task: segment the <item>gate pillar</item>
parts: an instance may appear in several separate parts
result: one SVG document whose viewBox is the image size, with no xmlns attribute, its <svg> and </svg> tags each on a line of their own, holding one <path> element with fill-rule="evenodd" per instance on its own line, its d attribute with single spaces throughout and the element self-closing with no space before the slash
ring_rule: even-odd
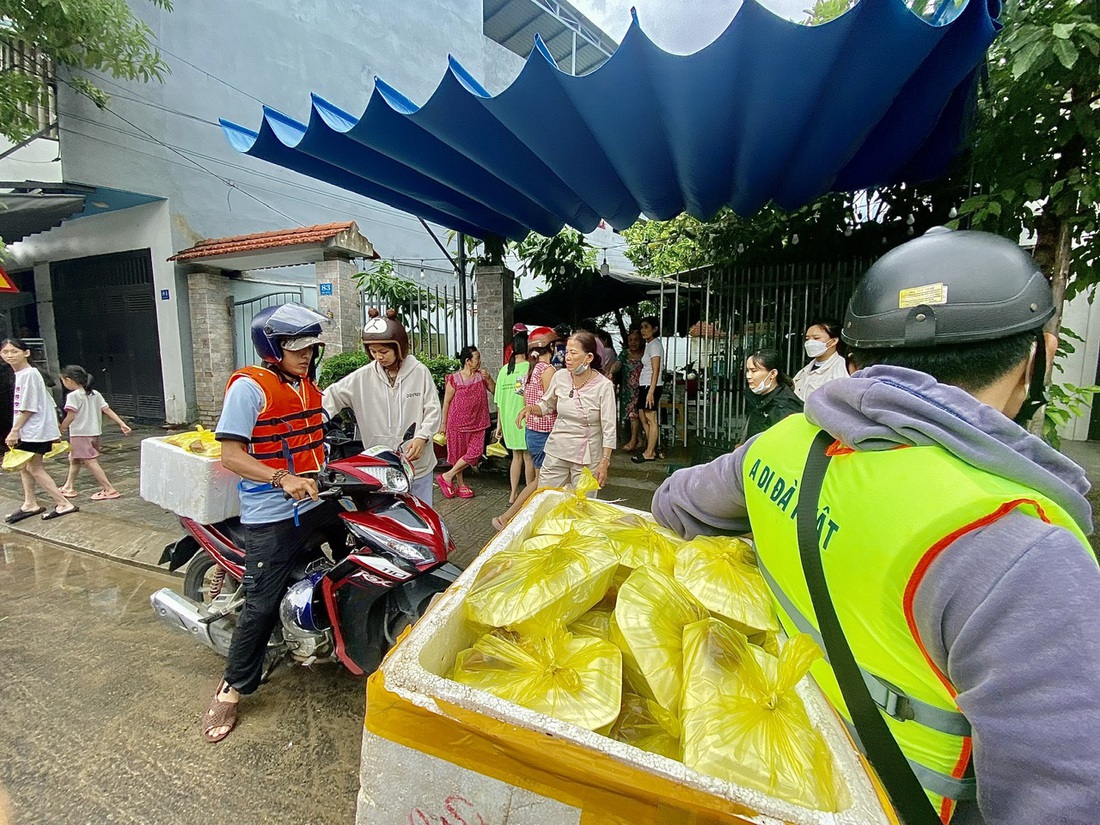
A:
<svg viewBox="0 0 1100 825">
<path fill-rule="evenodd" d="M 318 306 L 321 312 L 333 320 L 333 329 L 326 334 L 326 354 L 358 351 L 361 347 L 362 313 L 358 285 L 354 277 L 358 269 L 348 257 L 326 253 L 326 259 L 315 264 L 315 269 L 318 286 Z"/>
<path fill-rule="evenodd" d="M 502 365 L 504 348 L 512 339 L 514 295 L 514 272 L 502 266 L 478 266 L 473 269 L 477 296 L 477 342 L 484 364 L 493 373 Z"/>
<path fill-rule="evenodd" d="M 199 422 L 205 426 L 212 426 L 220 416 L 226 381 L 235 368 L 232 314 L 233 302 L 229 279 L 222 272 L 192 271 L 187 275 L 193 348 L 195 356 L 195 395 Z"/>
</svg>

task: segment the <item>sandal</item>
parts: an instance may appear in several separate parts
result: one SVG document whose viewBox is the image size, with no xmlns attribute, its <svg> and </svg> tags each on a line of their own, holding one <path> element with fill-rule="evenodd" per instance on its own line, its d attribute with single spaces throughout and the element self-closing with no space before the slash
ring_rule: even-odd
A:
<svg viewBox="0 0 1100 825">
<path fill-rule="evenodd" d="M 4 521 L 9 524 L 14 524 L 26 519 L 45 512 L 45 507 L 38 507 L 37 509 L 28 511 L 21 508 L 18 510 L 5 517 Z"/>
<path fill-rule="evenodd" d="M 658 459 L 656 457 L 650 458 L 645 456 L 644 453 L 640 453 L 631 457 L 631 462 L 637 464 L 648 462 L 656 461 Z"/>
<path fill-rule="evenodd" d="M 103 491 L 99 491 L 90 496 L 91 500 L 98 501 L 110 500 L 120 498 L 122 494 L 118 490 L 113 490 L 109 492 Z"/>
<path fill-rule="evenodd" d="M 445 498 L 449 499 L 455 497 L 456 493 L 455 486 L 444 478 L 443 473 L 436 476 L 436 481 L 440 488 Z"/>
<path fill-rule="evenodd" d="M 469 487 L 464 485 L 457 488 L 457 495 L 459 498 L 468 499 L 473 498 L 475 494 L 473 490 Z"/>
<path fill-rule="evenodd" d="M 214 700 L 203 718 L 203 735 L 207 742 L 214 743 L 220 742 L 232 731 L 236 724 L 239 702 L 223 702 L 215 696 Z M 212 732 L 223 727 L 228 729 L 216 734 Z"/>
<path fill-rule="evenodd" d="M 78 496 L 78 493 L 74 490 L 69 489 L 65 488 L 59 488 L 59 492 L 67 498 L 74 498 Z"/>
<path fill-rule="evenodd" d="M 80 507 L 73 505 L 70 509 L 59 511 L 56 508 L 47 513 L 42 516 L 42 520 L 49 520 L 61 517 L 79 511 Z"/>
</svg>

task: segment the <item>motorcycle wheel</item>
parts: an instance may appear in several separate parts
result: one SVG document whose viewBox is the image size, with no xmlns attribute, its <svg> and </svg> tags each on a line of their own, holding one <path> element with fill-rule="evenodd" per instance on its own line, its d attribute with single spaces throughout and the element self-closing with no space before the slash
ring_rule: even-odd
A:
<svg viewBox="0 0 1100 825">
<path fill-rule="evenodd" d="M 440 597 L 441 593 L 436 593 L 422 600 L 417 608 L 414 616 L 404 612 L 392 618 L 386 629 L 384 643 L 383 655 L 391 649 L 405 629 L 416 623 L 427 611 L 430 606 Z"/>
<path fill-rule="evenodd" d="M 215 581 L 218 571 L 218 566 L 214 559 L 204 553 L 193 558 L 187 567 L 184 582 L 184 595 L 188 598 L 201 604 L 208 604 L 212 601 L 211 590 L 211 584 Z M 221 593 L 232 593 L 240 586 L 240 582 L 225 570 L 224 577 L 221 587 Z"/>
</svg>

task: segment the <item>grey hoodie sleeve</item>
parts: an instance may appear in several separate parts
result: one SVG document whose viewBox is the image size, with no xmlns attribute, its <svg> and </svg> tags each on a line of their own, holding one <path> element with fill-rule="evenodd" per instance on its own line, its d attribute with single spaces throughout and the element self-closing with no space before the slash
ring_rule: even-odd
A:
<svg viewBox="0 0 1100 825">
<path fill-rule="evenodd" d="M 749 531 L 742 475 L 742 466 L 745 454 L 753 438 L 730 453 L 722 456 L 709 463 L 679 470 L 666 480 L 655 493 L 652 504 L 652 512 L 658 523 L 689 539 L 699 535 L 711 535 L 731 533 L 744 533 Z"/>
<path fill-rule="evenodd" d="M 423 406 L 423 416 L 416 428 L 414 437 L 423 439 L 430 442 L 435 433 L 439 431 L 441 418 L 441 405 L 437 389 L 429 369 L 421 363 L 421 375 Z"/>
<path fill-rule="evenodd" d="M 323 389 L 322 397 L 322 406 L 331 419 L 343 410 L 352 406 L 350 387 L 350 380 L 354 374 L 354 372 Z"/>
<path fill-rule="evenodd" d="M 957 704 L 971 722 L 980 812 L 961 808 L 953 822 L 994 825 L 1096 823 L 1100 818 L 1100 571 L 1093 557 L 1068 531 L 1015 511 L 988 526 L 958 538 L 931 564 L 915 595 L 914 611 L 918 632 L 930 656 L 958 690 Z"/>
</svg>

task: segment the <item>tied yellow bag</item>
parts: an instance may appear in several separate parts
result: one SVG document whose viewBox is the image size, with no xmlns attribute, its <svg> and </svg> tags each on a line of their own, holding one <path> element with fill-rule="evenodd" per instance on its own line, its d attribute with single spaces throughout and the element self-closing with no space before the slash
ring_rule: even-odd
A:
<svg viewBox="0 0 1100 825">
<path fill-rule="evenodd" d="M 599 491 L 599 485 L 592 473 L 586 468 L 582 471 L 581 479 L 576 488 L 568 498 L 550 510 L 541 521 L 534 525 L 533 535 L 559 535 L 571 531 L 575 520 L 596 518 L 605 519 L 616 519 L 622 515 L 622 511 L 612 505 L 587 497 L 591 493 Z"/>
<path fill-rule="evenodd" d="M 0 465 L 6 471 L 12 472 L 20 470 L 23 466 L 30 462 L 34 455 L 32 452 L 10 448 L 5 454 Z"/>
<path fill-rule="evenodd" d="M 491 457 L 503 458 L 508 456 L 508 451 L 500 439 L 498 439 L 487 446 L 485 452 L 486 456 Z"/>
<path fill-rule="evenodd" d="M 611 724 L 619 713 L 622 684 L 620 651 L 611 643 L 590 637 L 573 636 L 559 626 L 541 630 L 538 636 L 524 636 L 498 631 L 483 636 L 472 647 L 458 654 L 452 679 L 460 683 L 482 690 L 532 710 L 593 731 Z"/>
<path fill-rule="evenodd" d="M 196 427 L 196 431 L 190 431 L 169 436 L 164 439 L 165 442 L 179 447 L 195 454 L 213 458 L 220 457 L 221 451 L 220 443 L 215 439 L 215 434 L 211 431 L 207 430 L 200 425 Z"/>
<path fill-rule="evenodd" d="M 680 762 L 680 748 L 681 726 L 676 716 L 651 699 L 629 693 L 624 693 L 621 713 L 611 730 L 611 737 L 649 752 L 658 754 Z"/>
<path fill-rule="evenodd" d="M 445 432 L 438 432 L 433 435 L 432 439 L 434 443 L 440 446 L 446 446 L 447 442 L 447 437 Z"/>
<path fill-rule="evenodd" d="M 568 630 L 576 635 L 595 637 L 606 641 L 610 641 L 610 625 L 613 609 L 612 607 L 604 607 L 599 605 L 580 616 L 568 626 Z"/>
<path fill-rule="evenodd" d="M 813 728 L 803 702 L 793 688 L 822 653 L 808 636 L 797 634 L 783 645 L 777 658 L 750 644 L 744 635 L 717 619 L 712 618 L 686 626 L 683 635 L 684 690 L 680 716 L 684 763 L 699 772 L 756 789 L 785 800 L 822 811 L 835 812 L 850 805 L 850 794 L 821 735 Z"/>
<path fill-rule="evenodd" d="M 624 568 L 635 569 L 645 566 L 652 566 L 670 574 L 674 573 L 677 549 L 685 542 L 671 531 L 661 527 L 653 520 L 640 515 L 632 514 L 621 516 L 610 523 L 605 520 L 589 518 L 575 523 L 574 529 L 583 534 L 605 538 L 619 557 L 620 563 Z"/>
<path fill-rule="evenodd" d="M 675 577 L 708 609 L 732 622 L 746 634 L 778 631 L 780 626 L 773 607 L 769 590 L 756 564 L 754 551 L 748 543 L 738 538 L 700 536 L 685 543 L 677 550 L 675 558 Z"/>
<path fill-rule="evenodd" d="M 53 443 L 50 450 L 42 457 L 46 460 L 49 460 L 66 454 L 71 451 L 70 442 L 64 440 L 60 440 Z"/>
<path fill-rule="evenodd" d="M 468 618 L 476 624 L 488 627 L 508 627 L 514 629 L 557 621 L 567 625 L 599 602 L 608 588 L 618 564 L 616 555 L 601 540 L 570 533 L 563 536 L 545 536 L 529 539 L 517 550 L 507 550 L 496 554 L 483 566 L 465 601 Z"/>
<path fill-rule="evenodd" d="M 708 618 L 708 612 L 686 589 L 669 575 L 654 568 L 640 568 L 631 573 L 619 590 L 611 625 L 611 639 L 623 652 L 625 679 L 640 693 L 656 700 L 659 704 L 673 713 L 678 713 L 682 686 L 682 634 L 686 625 Z"/>
</svg>

